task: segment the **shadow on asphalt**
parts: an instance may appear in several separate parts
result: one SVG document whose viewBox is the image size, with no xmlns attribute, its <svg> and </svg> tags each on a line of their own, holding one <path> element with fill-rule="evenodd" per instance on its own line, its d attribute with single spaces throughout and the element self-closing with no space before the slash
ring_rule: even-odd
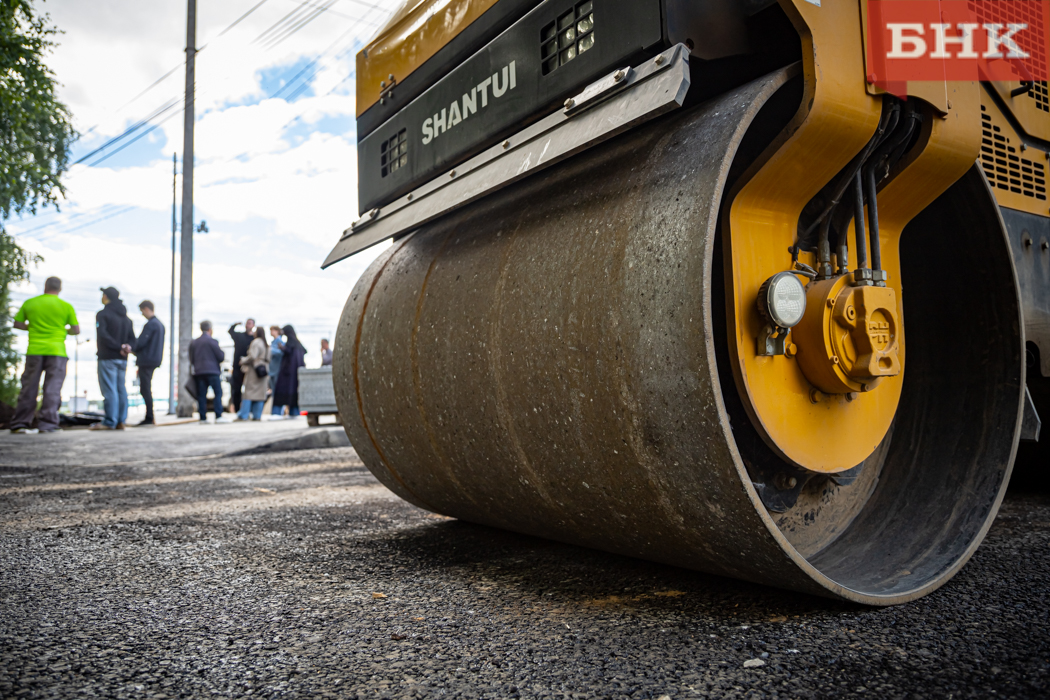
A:
<svg viewBox="0 0 1050 700">
<path fill-rule="evenodd" d="M 362 547 L 374 549 L 372 556 L 402 565 L 416 572 L 431 572 L 442 578 L 461 578 L 463 583 L 482 576 L 500 589 L 515 588 L 523 599 L 544 600 L 555 599 L 568 608 L 628 608 L 637 613 L 698 613 L 721 623 L 781 621 L 785 619 L 868 610 L 862 606 L 783 590 L 501 530 L 451 519 L 397 531 L 388 536 L 354 544 L 357 557 Z"/>
</svg>

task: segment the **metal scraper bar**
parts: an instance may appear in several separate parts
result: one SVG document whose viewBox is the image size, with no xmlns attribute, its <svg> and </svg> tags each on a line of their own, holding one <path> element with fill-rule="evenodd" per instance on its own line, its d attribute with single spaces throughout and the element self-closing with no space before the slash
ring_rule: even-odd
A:
<svg viewBox="0 0 1050 700">
<path fill-rule="evenodd" d="M 324 268 L 387 239 L 400 236 L 510 184 L 541 171 L 638 125 L 680 107 L 683 103 L 690 84 L 687 47 L 678 44 L 637 67 L 621 69 L 592 84 L 566 103 L 565 108 L 549 116 L 382 208 L 373 210 L 346 230 L 323 264 Z"/>
</svg>

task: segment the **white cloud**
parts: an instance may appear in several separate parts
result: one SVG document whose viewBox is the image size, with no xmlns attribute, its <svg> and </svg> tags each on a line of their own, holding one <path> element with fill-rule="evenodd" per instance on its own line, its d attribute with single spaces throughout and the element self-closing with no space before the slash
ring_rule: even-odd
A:
<svg viewBox="0 0 1050 700">
<path fill-rule="evenodd" d="M 371 0 L 381 11 L 347 0 L 271 49 L 253 40 L 300 4 L 300 0 L 270 0 L 226 35 L 216 35 L 258 0 L 198 3 L 198 46 L 208 45 L 197 56 L 195 219 L 208 221 L 210 234 L 194 236 L 194 325 L 207 316 L 222 331 L 216 335 L 226 342 L 225 327 L 252 314 L 261 323 L 295 324 L 309 350 L 308 365 L 319 363 L 318 341 L 332 331 L 355 280 L 383 247 L 367 251 L 324 272 L 319 267 L 326 254 L 357 214 L 357 174 L 355 134 L 318 132 L 316 126 L 340 119 L 354 123 L 354 45 L 364 43 L 400 0 Z M 182 114 L 178 114 L 115 158 L 95 167 L 77 166 L 67 177 L 67 198 L 61 213 L 8 224 L 23 245 L 46 258 L 30 283 L 15 290 L 15 302 L 35 293 L 44 276 L 57 275 L 64 279 L 64 295 L 77 309 L 86 338 L 92 338 L 100 286 L 117 285 L 139 328 L 137 301 L 150 298 L 169 331 L 172 181 L 170 153 L 182 154 Z M 63 32 L 49 63 L 62 85 L 59 95 L 69 106 L 79 129 L 96 128 L 84 137 L 84 144 L 99 145 L 170 99 L 182 99 L 183 69 L 124 108 L 140 91 L 184 59 L 186 0 L 109 0 L 97 4 L 76 0 L 49 0 L 42 7 Z M 266 99 L 267 92 L 313 60 L 312 95 L 285 102 L 295 90 L 284 90 L 278 99 Z M 80 388 L 97 397 L 92 346 L 81 347 Z M 158 371 L 154 393 L 166 396 L 167 364 Z"/>
</svg>

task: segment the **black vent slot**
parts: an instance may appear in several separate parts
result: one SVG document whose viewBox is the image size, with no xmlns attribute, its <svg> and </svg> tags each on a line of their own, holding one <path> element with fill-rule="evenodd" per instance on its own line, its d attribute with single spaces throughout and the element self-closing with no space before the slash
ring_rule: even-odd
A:
<svg viewBox="0 0 1050 700">
<path fill-rule="evenodd" d="M 381 145 L 381 176 L 385 177 L 397 171 L 403 167 L 407 166 L 407 129 L 402 129 L 396 135 L 385 141 Z"/>
<path fill-rule="evenodd" d="M 1046 112 L 1050 112 L 1050 95 L 1048 95 L 1048 88 L 1046 82 L 1035 82 L 1032 89 L 1028 94 L 1031 98 L 1035 100 L 1037 108 Z"/>
<path fill-rule="evenodd" d="M 541 48 L 542 74 L 546 75 L 593 47 L 595 40 L 593 6 L 592 0 L 587 0 L 562 14 L 557 20 L 546 25 L 541 32 Z"/>
<path fill-rule="evenodd" d="M 983 170 L 993 187 L 1040 200 L 1046 201 L 1045 165 L 1019 156 L 1015 147 L 1010 145 L 1011 140 L 1003 134 L 999 126 L 993 125 L 986 108 L 982 104 L 982 131 L 981 162 Z"/>
</svg>

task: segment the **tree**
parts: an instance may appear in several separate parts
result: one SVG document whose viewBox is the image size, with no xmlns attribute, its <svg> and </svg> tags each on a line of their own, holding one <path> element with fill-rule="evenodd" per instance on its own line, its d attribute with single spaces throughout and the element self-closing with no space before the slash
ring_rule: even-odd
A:
<svg viewBox="0 0 1050 700">
<path fill-rule="evenodd" d="M 60 179 L 68 167 L 69 151 L 77 135 L 70 123 L 68 109 L 55 98 L 56 80 L 44 62 L 44 55 L 52 49 L 57 29 L 49 25 L 49 15 L 37 15 L 30 0 L 0 0 L 0 399 L 11 404 L 17 395 L 17 354 L 14 350 L 9 293 L 10 284 L 28 279 L 30 267 L 42 260 L 22 249 L 4 227 L 4 223 L 11 215 L 34 214 L 42 207 L 58 206 L 58 199 L 65 194 Z"/>
</svg>

